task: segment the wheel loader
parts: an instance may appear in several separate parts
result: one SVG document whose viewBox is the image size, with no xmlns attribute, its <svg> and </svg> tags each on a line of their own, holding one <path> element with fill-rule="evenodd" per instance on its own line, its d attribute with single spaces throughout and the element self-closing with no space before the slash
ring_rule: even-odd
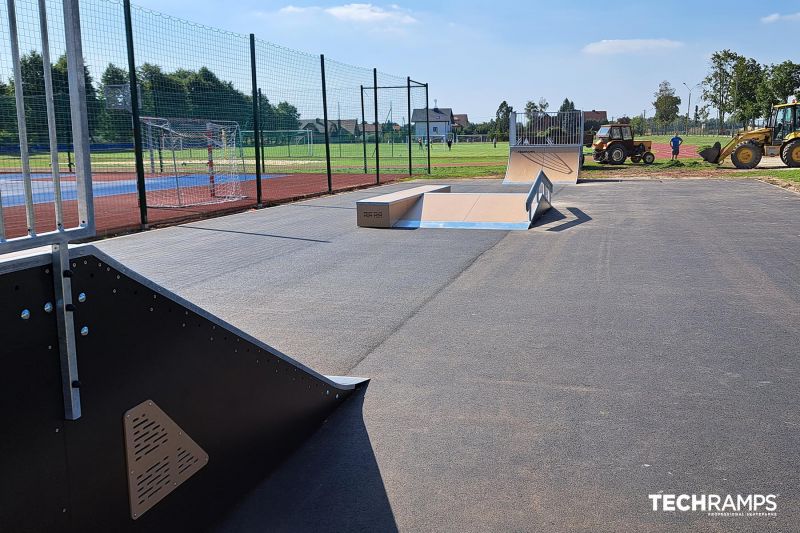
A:
<svg viewBox="0 0 800 533">
<path fill-rule="evenodd" d="M 793 167 L 800 167 L 800 103 L 795 102 L 773 106 L 772 115 L 766 127 L 739 133 L 723 147 L 718 141 L 711 147 L 699 152 L 700 156 L 707 162 L 718 164 L 722 162 L 729 156 L 735 167 L 741 169 L 751 169 L 756 167 L 764 156 L 773 157 L 778 155 L 786 166 Z"/>
</svg>

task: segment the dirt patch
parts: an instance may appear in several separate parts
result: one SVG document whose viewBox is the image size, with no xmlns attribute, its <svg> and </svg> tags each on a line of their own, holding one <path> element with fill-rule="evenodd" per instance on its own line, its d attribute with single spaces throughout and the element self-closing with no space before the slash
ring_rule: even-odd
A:
<svg viewBox="0 0 800 533">
<path fill-rule="evenodd" d="M 800 194 L 800 184 L 792 182 L 778 178 L 766 176 L 755 177 L 755 178 L 766 183 L 791 191 L 795 193 Z"/>
</svg>

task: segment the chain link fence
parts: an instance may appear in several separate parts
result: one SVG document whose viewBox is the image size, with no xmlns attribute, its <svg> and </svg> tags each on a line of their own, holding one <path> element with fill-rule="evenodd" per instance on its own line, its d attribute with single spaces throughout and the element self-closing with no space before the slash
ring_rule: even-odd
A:
<svg viewBox="0 0 800 533">
<path fill-rule="evenodd" d="M 83 0 L 80 7 L 97 231 L 102 234 L 178 221 L 383 182 L 428 170 L 427 141 L 418 144 L 409 112 L 427 107 L 427 86 L 408 79 L 290 49 L 245 35 L 197 24 L 115 0 Z M 0 209 L 8 238 L 25 234 L 24 186 L 28 172 L 43 231 L 54 224 L 53 198 L 60 185 L 64 198 L 64 221 L 77 217 L 73 200 L 75 185 L 62 4 L 60 0 L 7 0 L 0 4 L 0 173 Z M 30 172 L 22 167 L 16 92 L 22 95 L 30 158 Z M 48 130 L 46 74 L 51 75 L 55 144 Z M 19 60 L 16 66 L 10 45 L 18 42 Z M 49 41 L 43 42 L 42 26 L 48 30 Z"/>
</svg>

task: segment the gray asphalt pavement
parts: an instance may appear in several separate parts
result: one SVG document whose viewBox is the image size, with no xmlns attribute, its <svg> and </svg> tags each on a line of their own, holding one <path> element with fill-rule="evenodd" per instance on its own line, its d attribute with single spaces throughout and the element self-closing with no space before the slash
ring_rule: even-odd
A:
<svg viewBox="0 0 800 533">
<path fill-rule="evenodd" d="M 127 265 L 319 371 L 372 378 L 368 390 L 336 413 L 313 438 L 257 489 L 219 529 L 226 531 L 390 531 L 792 531 L 800 525 L 800 391 L 800 196 L 760 182 L 741 180 L 587 182 L 557 191 L 554 209 L 529 232 L 449 230 L 380 230 L 355 227 L 355 200 L 416 185 L 403 183 L 188 224 L 100 242 L 97 246 Z M 711 517 L 701 512 L 653 512 L 648 494 L 777 494 L 777 517 Z M 453 181 L 453 191 L 518 191 L 489 180 Z"/>
</svg>

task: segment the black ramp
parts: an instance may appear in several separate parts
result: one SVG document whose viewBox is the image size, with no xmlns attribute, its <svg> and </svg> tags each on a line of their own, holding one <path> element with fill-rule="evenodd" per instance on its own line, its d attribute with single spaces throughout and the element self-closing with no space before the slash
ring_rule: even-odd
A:
<svg viewBox="0 0 800 533">
<path fill-rule="evenodd" d="M 26 401 L 19 401 L 3 390 L 4 411 L 18 409 L 32 411 L 12 418 L 15 448 L 3 443 L 4 476 L 17 477 L 33 489 L 29 462 L 53 473 L 52 481 L 32 499 L 30 491 L 8 494 L 0 513 L 4 531 L 54 529 L 81 531 L 164 530 L 192 531 L 209 528 L 321 425 L 363 380 L 322 376 L 125 268 L 91 246 L 72 250 L 72 280 L 77 348 L 83 415 L 78 421 L 64 422 L 57 349 L 33 369 L 24 349 L 54 341 L 55 319 L 29 327 L 41 312 L 22 322 L 18 315 L 21 305 L 39 310 L 52 295 L 52 280 L 39 265 L 3 274 L 3 328 L 13 328 L 14 350 L 4 355 L 6 367 L 15 366 L 9 375 L 24 375 L 36 387 L 12 389 Z M 156 477 L 146 477 L 148 496 L 160 500 L 134 520 L 129 500 L 124 413 L 150 402 L 169 419 L 161 425 L 176 428 L 150 441 L 147 446 L 164 437 L 153 453 L 166 454 Z M 171 463 L 165 451 L 173 440 L 188 436 L 198 447 L 196 455 L 208 454 L 208 462 L 182 484 L 174 486 L 181 463 Z M 4 296 L 21 286 L 47 287 L 48 295 L 34 289 L 19 301 L 7 300 Z M 68 518 L 55 520 L 53 508 Z M 65 461 L 69 468 L 68 480 L 63 473 Z M 151 485 L 154 478 L 164 486 Z"/>
</svg>

